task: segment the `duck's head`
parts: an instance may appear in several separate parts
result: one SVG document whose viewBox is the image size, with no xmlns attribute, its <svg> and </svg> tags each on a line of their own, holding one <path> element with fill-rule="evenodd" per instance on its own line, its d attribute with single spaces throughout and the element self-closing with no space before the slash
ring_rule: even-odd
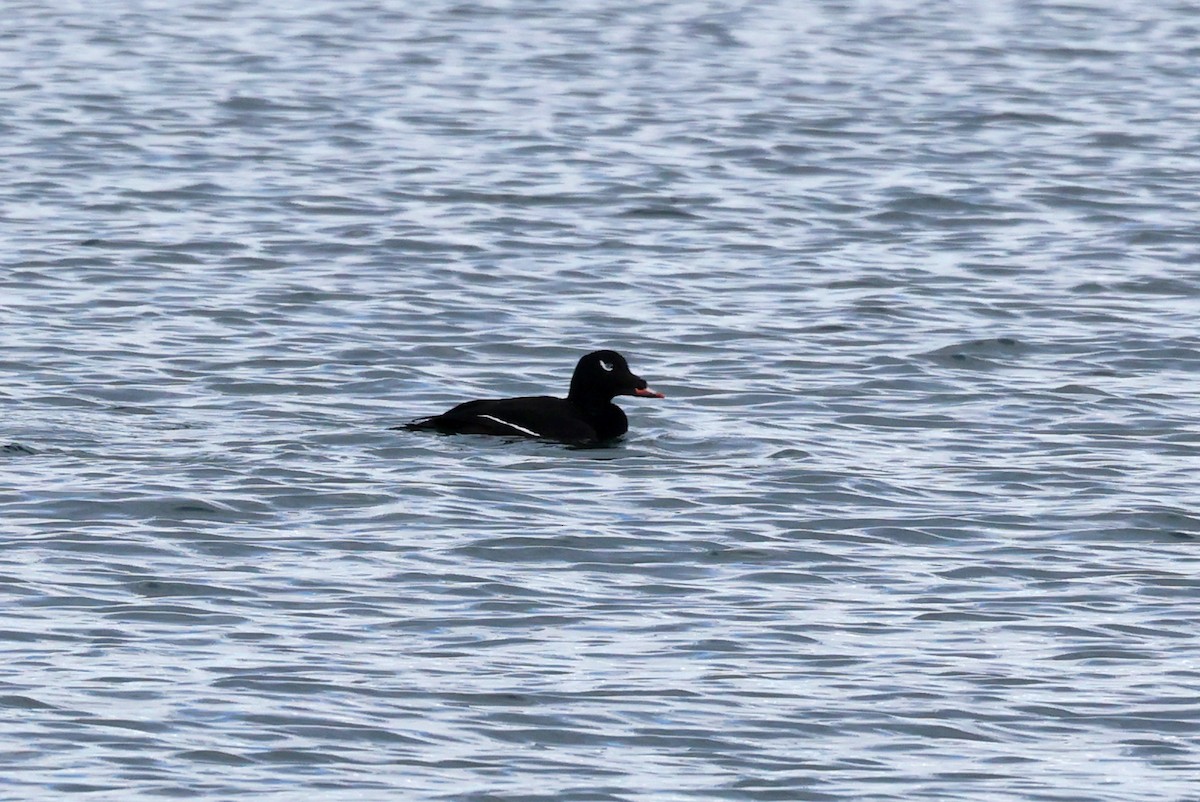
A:
<svg viewBox="0 0 1200 802">
<path fill-rule="evenodd" d="M 579 401 L 600 398 L 607 402 L 617 395 L 628 395 L 664 399 L 664 395 L 650 389 L 645 380 L 631 372 L 625 358 L 619 353 L 609 350 L 601 350 L 586 355 L 579 360 L 572 377 L 569 398 Z"/>
</svg>

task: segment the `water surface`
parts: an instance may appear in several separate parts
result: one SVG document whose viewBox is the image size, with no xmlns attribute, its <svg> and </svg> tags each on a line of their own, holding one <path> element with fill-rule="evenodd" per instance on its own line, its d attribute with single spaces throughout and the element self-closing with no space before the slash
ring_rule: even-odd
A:
<svg viewBox="0 0 1200 802">
<path fill-rule="evenodd" d="M 70 3 L 11 3 L 0 47 L 0 234 L 3 238 L 0 471 L 0 777 L 4 798 L 632 800 L 1192 800 L 1200 751 L 1200 644 L 1197 637 L 1200 314 L 1197 11 L 1186 4 L 1004 2 L 316 3 Z M 614 347 L 668 399 L 623 401 L 632 425 L 625 441 L 606 450 L 390 431 L 388 427 L 474 397 L 563 392 L 579 355 Z"/>
</svg>

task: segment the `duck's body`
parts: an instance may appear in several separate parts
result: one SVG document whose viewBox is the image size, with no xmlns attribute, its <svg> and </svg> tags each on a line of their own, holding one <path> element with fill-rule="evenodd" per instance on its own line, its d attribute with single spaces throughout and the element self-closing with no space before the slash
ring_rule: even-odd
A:
<svg viewBox="0 0 1200 802">
<path fill-rule="evenodd" d="M 625 434 L 628 428 L 626 414 L 611 401 L 617 394 L 661 398 L 662 394 L 649 389 L 645 381 L 631 373 L 624 358 L 614 351 L 598 351 L 581 358 L 573 374 L 569 395 L 566 399 L 547 396 L 476 400 L 463 403 L 442 414 L 414 421 L 399 428 L 414 431 L 434 431 L 446 434 L 479 434 L 538 438 L 573 444 L 596 444 L 615 439 Z"/>
</svg>

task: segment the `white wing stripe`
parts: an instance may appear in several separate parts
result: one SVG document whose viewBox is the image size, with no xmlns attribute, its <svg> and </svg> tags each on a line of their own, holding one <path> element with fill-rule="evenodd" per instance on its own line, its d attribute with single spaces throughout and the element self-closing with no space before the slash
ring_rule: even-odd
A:
<svg viewBox="0 0 1200 802">
<path fill-rule="evenodd" d="M 479 417 L 488 419 L 512 428 L 522 433 L 535 437 L 541 437 L 542 435 L 529 429 L 510 422 L 506 421 L 494 416 L 485 414 L 481 414 Z"/>
</svg>

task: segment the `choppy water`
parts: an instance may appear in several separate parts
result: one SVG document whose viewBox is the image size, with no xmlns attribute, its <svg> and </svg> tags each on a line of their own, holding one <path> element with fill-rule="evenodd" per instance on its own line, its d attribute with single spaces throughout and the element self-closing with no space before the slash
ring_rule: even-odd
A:
<svg viewBox="0 0 1200 802">
<path fill-rule="evenodd" d="M 0 38 L 0 210 L 2 225 L 0 496 L 0 797 L 388 800 L 1196 800 L 1200 746 L 1200 513 L 1200 334 L 1200 12 L 1186 3 L 712 2 L 77 3 L 7 3 Z M 596 347 L 617 347 L 667 400 L 626 400 L 631 435 L 610 450 L 413 435 L 387 427 L 477 396 L 563 392 L 575 359 Z"/>
</svg>

